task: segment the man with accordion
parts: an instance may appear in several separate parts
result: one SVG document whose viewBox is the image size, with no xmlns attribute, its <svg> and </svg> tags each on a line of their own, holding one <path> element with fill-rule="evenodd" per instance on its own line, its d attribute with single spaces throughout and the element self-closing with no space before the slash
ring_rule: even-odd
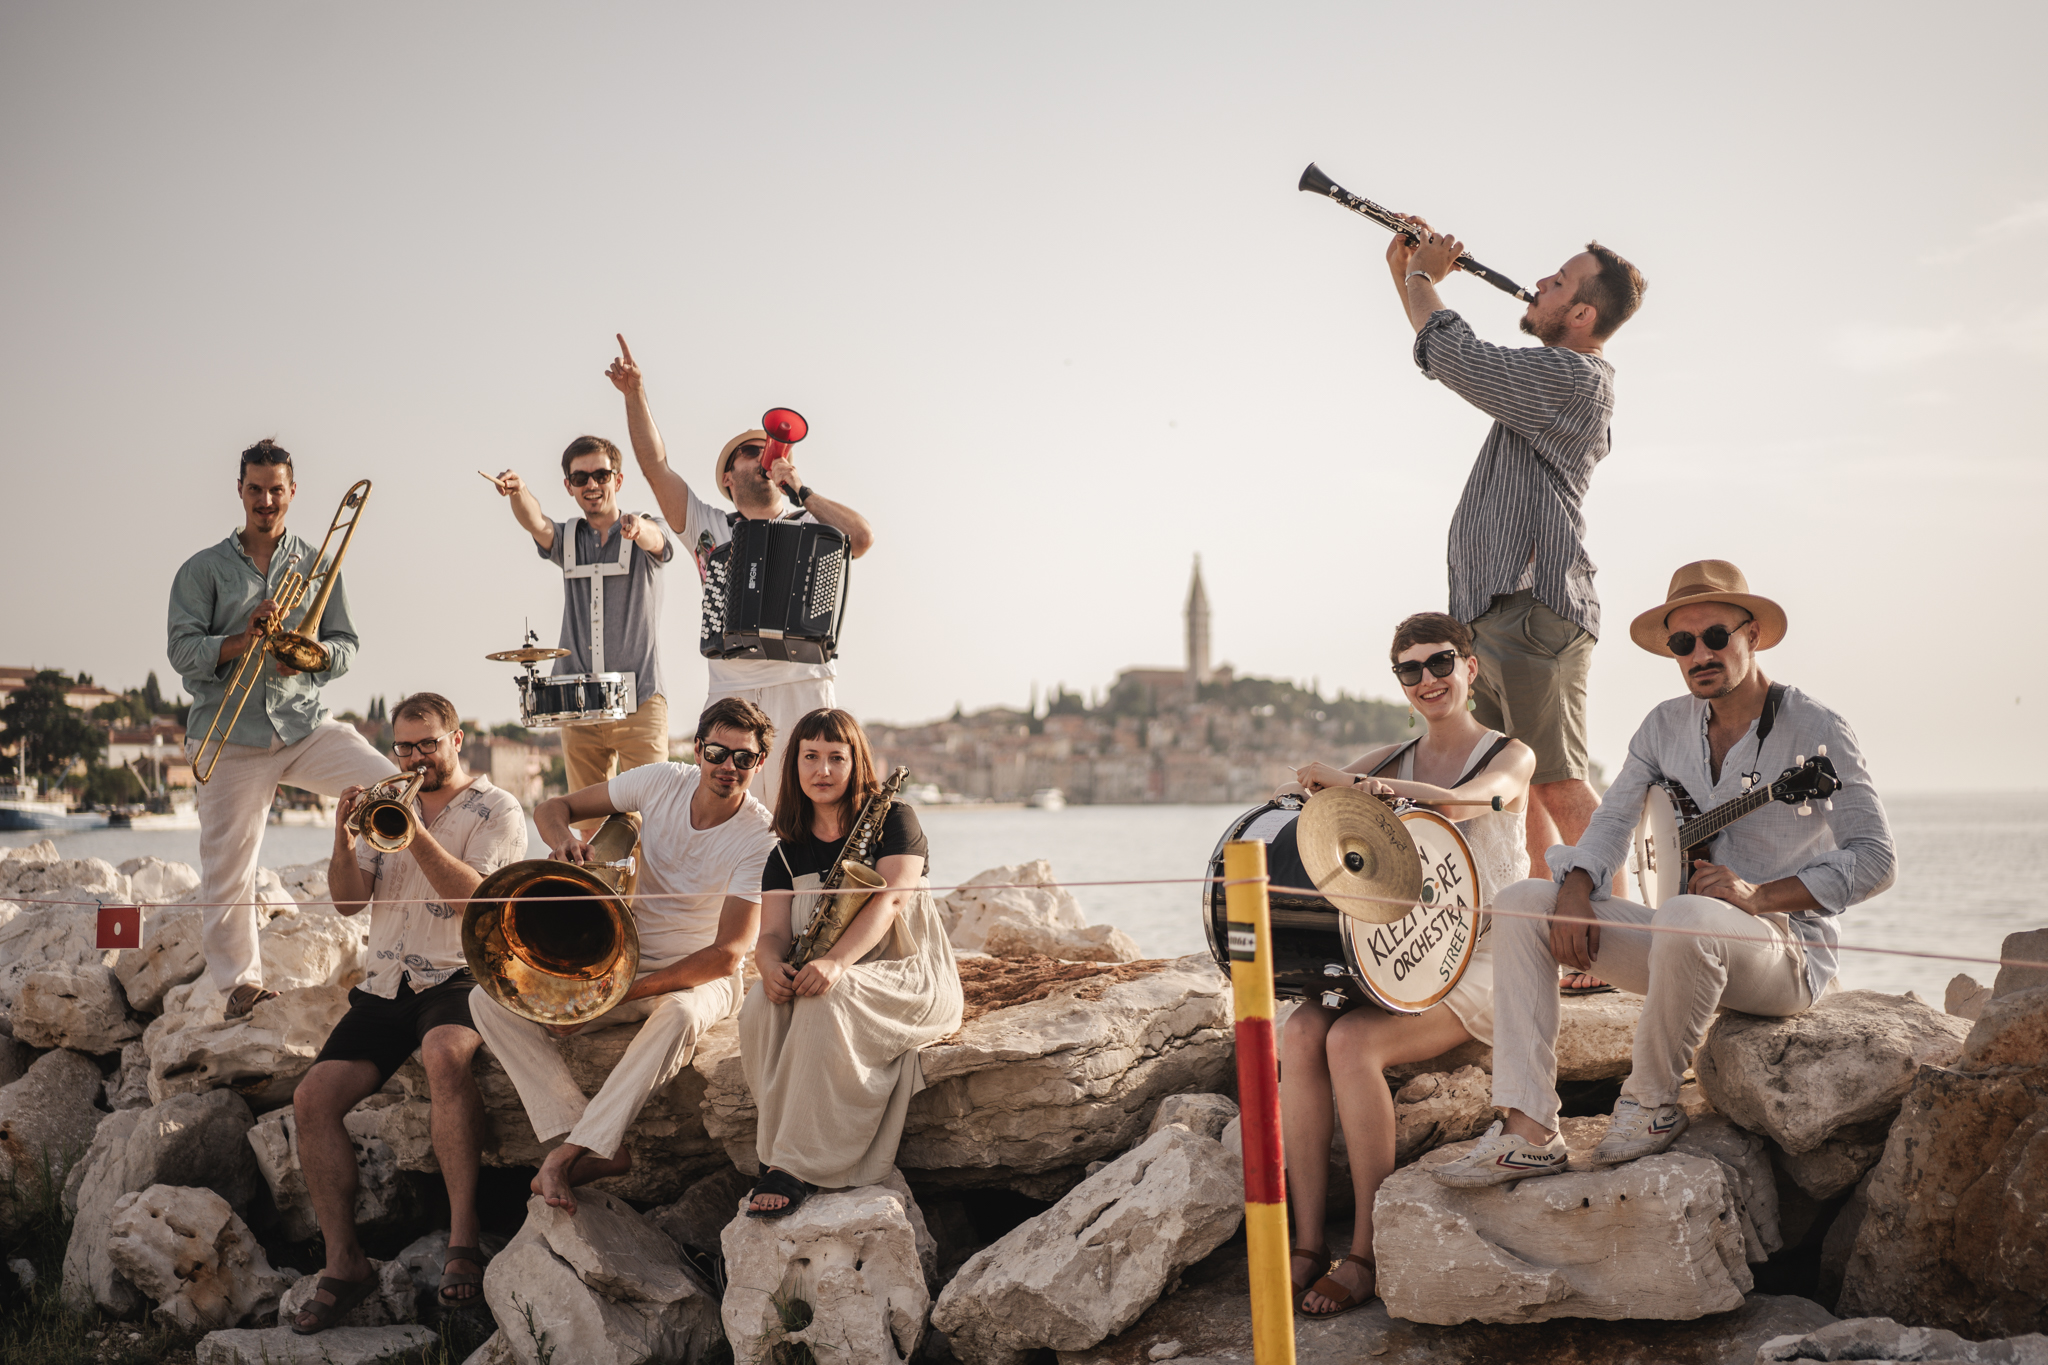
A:
<svg viewBox="0 0 2048 1365">
<path fill-rule="evenodd" d="M 779 459 L 763 464 L 770 435 L 757 427 L 727 441 L 714 466 L 714 487 L 737 508 L 731 514 L 704 500 L 670 465 L 645 392 L 641 372 L 621 335 L 619 353 L 606 375 L 624 396 L 632 451 L 670 526 L 678 530 L 705 580 L 701 648 L 709 666 L 706 705 L 733 696 L 760 706 L 780 733 L 792 733 L 797 720 L 812 711 L 835 706 L 837 630 L 844 604 L 846 561 L 862 556 L 872 544 L 872 529 L 861 514 L 804 486 L 784 446 Z M 756 796 L 772 808 L 782 765 L 770 763 L 758 774 Z"/>
</svg>

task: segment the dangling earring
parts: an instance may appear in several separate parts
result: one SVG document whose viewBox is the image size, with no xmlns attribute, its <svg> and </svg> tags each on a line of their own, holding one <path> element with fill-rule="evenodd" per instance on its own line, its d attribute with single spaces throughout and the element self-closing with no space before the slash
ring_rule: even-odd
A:
<svg viewBox="0 0 2048 1365">
<path fill-rule="evenodd" d="M 1476 711 L 1476 699 L 1468 697 L 1467 708 L 1469 712 Z"/>
<path fill-rule="evenodd" d="M 1411 704 L 1408 713 L 1408 728 L 1411 730 L 1415 728 L 1416 722 L 1416 714 Z"/>
</svg>

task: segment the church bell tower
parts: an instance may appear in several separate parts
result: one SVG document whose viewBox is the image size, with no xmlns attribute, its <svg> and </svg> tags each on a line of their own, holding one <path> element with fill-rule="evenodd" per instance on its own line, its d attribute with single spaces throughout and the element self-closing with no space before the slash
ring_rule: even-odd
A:
<svg viewBox="0 0 2048 1365">
<path fill-rule="evenodd" d="M 1186 667 L 1190 696 L 1198 695 L 1198 687 L 1211 681 L 1210 650 L 1210 610 L 1201 576 L 1199 554 L 1195 556 L 1185 613 Z"/>
</svg>

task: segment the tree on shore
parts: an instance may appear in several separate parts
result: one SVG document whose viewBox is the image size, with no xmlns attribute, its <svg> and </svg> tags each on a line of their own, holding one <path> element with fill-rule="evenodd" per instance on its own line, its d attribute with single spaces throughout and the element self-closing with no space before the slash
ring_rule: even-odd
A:
<svg viewBox="0 0 2048 1365">
<path fill-rule="evenodd" d="M 0 709 L 0 719 L 7 742 L 20 744 L 27 773 L 39 778 L 60 777 L 78 758 L 93 763 L 106 748 L 106 733 L 64 700 L 73 683 L 61 671 L 41 670 Z"/>
</svg>

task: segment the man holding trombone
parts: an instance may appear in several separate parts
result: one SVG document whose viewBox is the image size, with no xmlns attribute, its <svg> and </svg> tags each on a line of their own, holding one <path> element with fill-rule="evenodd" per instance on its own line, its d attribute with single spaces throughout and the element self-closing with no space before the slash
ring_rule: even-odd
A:
<svg viewBox="0 0 2048 1365">
<path fill-rule="evenodd" d="M 327 795 L 389 777 L 397 770 L 350 726 L 330 719 L 319 689 L 346 671 L 359 644 L 337 576 L 342 551 L 336 550 L 326 581 L 296 630 L 322 647 L 325 669 L 311 674 L 262 656 L 319 566 L 316 548 L 286 530 L 285 519 L 296 491 L 291 455 L 268 438 L 241 453 L 237 490 L 245 511 L 243 527 L 183 563 L 171 587 L 168 616 L 168 658 L 194 700 L 188 716 L 188 750 L 199 785 L 202 938 L 210 978 L 226 996 L 225 1016 L 239 1018 L 276 992 L 264 989 L 252 884 L 268 810 L 280 782 Z"/>
</svg>

